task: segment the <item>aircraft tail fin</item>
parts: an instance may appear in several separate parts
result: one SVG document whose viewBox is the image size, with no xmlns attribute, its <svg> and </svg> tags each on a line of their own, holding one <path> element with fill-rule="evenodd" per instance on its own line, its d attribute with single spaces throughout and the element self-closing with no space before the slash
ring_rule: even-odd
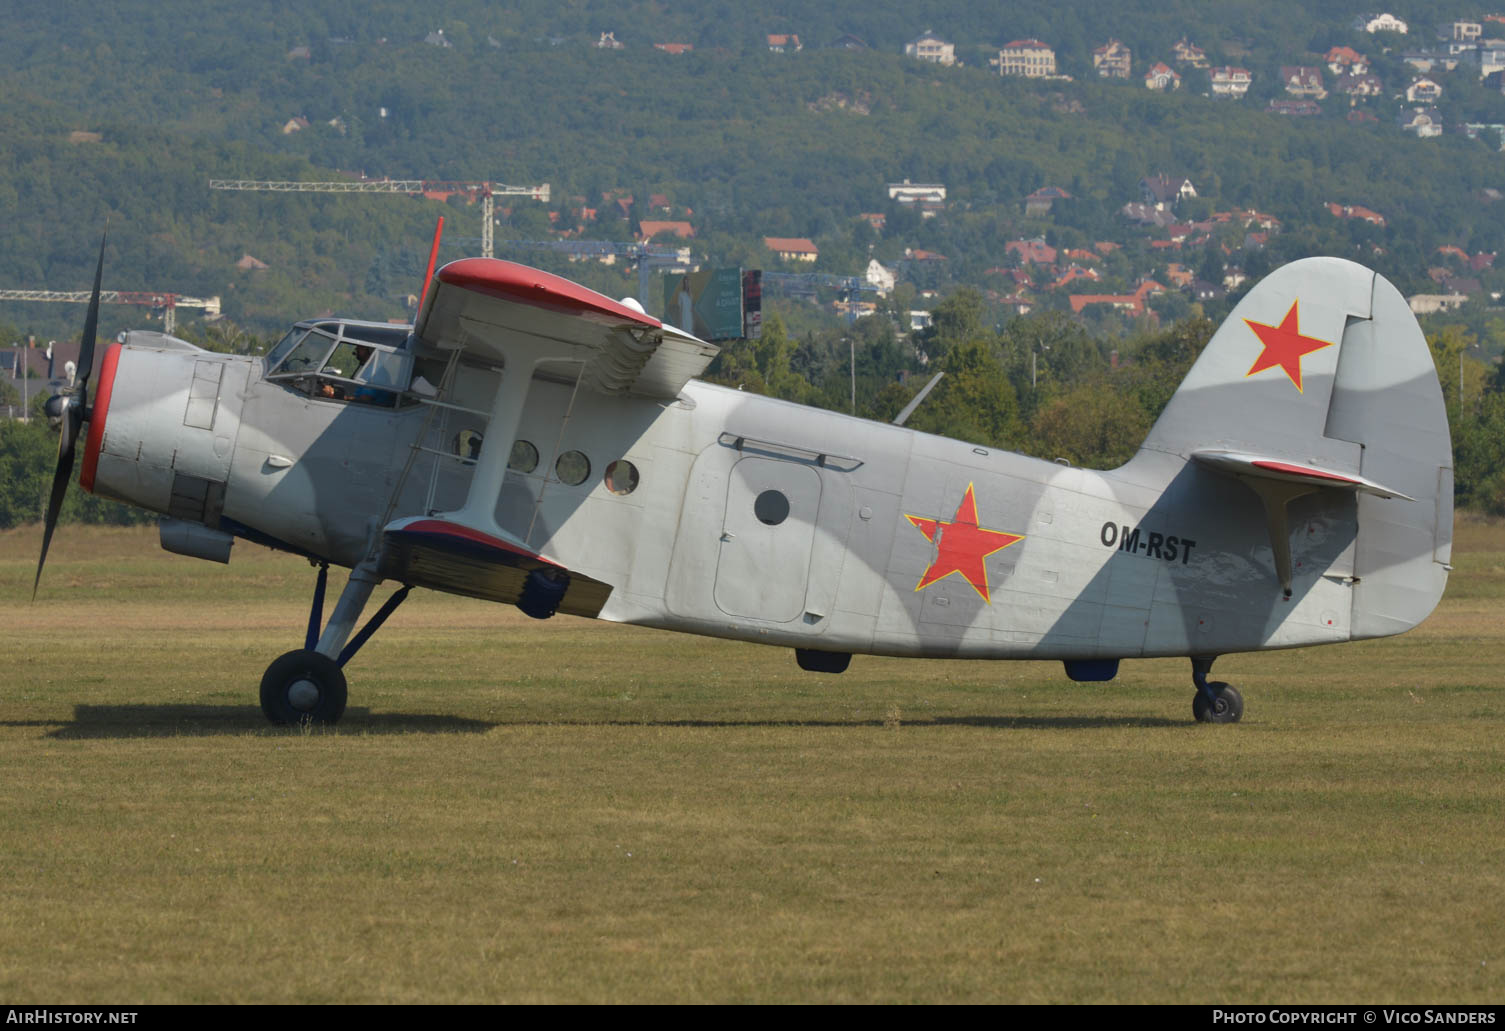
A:
<svg viewBox="0 0 1505 1031">
<path fill-rule="evenodd" d="M 1453 493 L 1451 444 L 1441 390 L 1428 346 L 1405 299 L 1386 279 L 1360 265 L 1334 258 L 1310 258 L 1282 267 L 1249 292 L 1213 337 L 1165 409 L 1129 470 L 1189 460 L 1217 475 L 1233 475 L 1251 488 L 1250 504 L 1264 505 L 1277 573 L 1288 596 L 1291 589 L 1289 531 L 1285 518 L 1288 502 L 1308 493 L 1346 491 L 1356 494 L 1351 633 L 1355 639 L 1397 633 L 1422 621 L 1440 599 L 1450 561 Z"/>
</svg>

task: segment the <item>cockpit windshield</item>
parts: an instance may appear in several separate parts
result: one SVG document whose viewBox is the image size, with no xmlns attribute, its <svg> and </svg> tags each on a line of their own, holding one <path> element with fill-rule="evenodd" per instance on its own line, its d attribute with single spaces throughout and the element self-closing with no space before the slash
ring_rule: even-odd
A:
<svg viewBox="0 0 1505 1031">
<path fill-rule="evenodd" d="M 413 356 L 408 347 L 411 326 L 337 320 L 323 320 L 297 324 L 266 357 L 266 377 L 314 397 L 388 407 L 403 403 L 412 381 Z"/>
</svg>

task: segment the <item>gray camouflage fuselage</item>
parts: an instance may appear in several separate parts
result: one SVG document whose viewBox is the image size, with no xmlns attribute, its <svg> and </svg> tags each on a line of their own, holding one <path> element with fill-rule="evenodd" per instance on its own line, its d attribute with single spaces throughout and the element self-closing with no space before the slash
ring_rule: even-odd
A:
<svg viewBox="0 0 1505 1031">
<path fill-rule="evenodd" d="M 604 619 L 821 651 L 940 657 L 1089 659 L 1222 653 L 1353 640 L 1403 631 L 1427 616 L 1445 585 L 1451 533 L 1451 464 L 1435 372 L 1403 301 L 1385 281 L 1344 262 L 1298 271 L 1302 284 L 1252 292 L 1218 333 L 1136 457 L 1117 471 L 1089 471 L 691 381 L 674 401 L 583 393 L 573 383 L 534 378 L 516 433 L 539 454 L 533 471 L 508 470 L 495 503 L 494 523 L 535 553 L 611 588 L 602 605 L 581 609 Z M 453 511 L 463 506 L 474 467 L 430 452 L 458 450 L 462 432 L 485 433 L 485 411 L 503 376 L 488 364 L 459 365 L 451 397 L 457 407 L 437 419 L 422 405 L 386 409 L 311 396 L 265 378 L 262 360 L 131 344 L 123 348 L 98 457 L 95 490 L 186 520 L 352 567 L 368 556 L 372 540 L 395 518 Z M 1377 479 L 1406 497 L 1381 498 L 1344 491 L 1311 491 L 1289 502 L 1290 596 L 1281 587 L 1265 508 L 1248 483 L 1190 458 L 1203 447 L 1252 450 Z M 1243 372 L 1260 350 L 1249 323 L 1279 324 L 1293 291 L 1301 292 L 1300 331 L 1329 345 L 1296 358 L 1299 384 L 1279 369 Z M 641 477 L 631 494 L 612 493 L 600 474 L 615 460 L 631 461 Z M 573 450 L 589 459 L 590 475 L 573 487 L 554 474 L 557 456 Z M 788 514 L 774 523 L 759 517 L 757 498 L 768 491 L 783 495 Z M 977 526 L 962 525 L 970 496 Z"/>
</svg>

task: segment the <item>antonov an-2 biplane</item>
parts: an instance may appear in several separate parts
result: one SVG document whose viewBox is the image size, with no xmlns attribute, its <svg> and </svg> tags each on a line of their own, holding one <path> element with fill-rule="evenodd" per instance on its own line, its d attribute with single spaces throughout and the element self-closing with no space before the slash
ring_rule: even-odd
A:
<svg viewBox="0 0 1505 1031">
<path fill-rule="evenodd" d="M 1236 722 L 1244 706 L 1236 688 L 1207 678 L 1218 655 L 1390 636 L 1416 626 L 1439 602 L 1451 566 L 1452 462 L 1444 407 L 1430 352 L 1404 298 L 1380 275 L 1342 259 L 1308 258 L 1277 270 L 1248 294 L 1214 336 L 1132 460 L 1114 471 L 1089 471 L 695 381 L 718 348 L 622 303 L 540 270 L 483 257 L 446 264 L 431 281 L 412 327 L 328 317 L 298 323 L 264 358 L 209 353 L 161 333 L 129 332 L 93 363 L 98 301 L 89 309 L 76 389 L 53 404 L 63 429 L 37 580 L 82 434 L 82 488 L 162 513 L 161 544 L 171 551 L 225 563 L 236 537 L 305 556 L 319 567 L 305 645 L 272 661 L 261 683 L 261 706 L 273 723 L 336 722 L 347 704 L 345 664 L 414 586 L 513 604 L 538 619 L 564 613 L 788 647 L 804 670 L 839 674 L 854 654 L 942 658 L 1062 660 L 1072 680 L 1111 680 L 1124 657 L 1189 656 L 1197 720 Z M 328 622 L 321 627 L 328 564 L 353 569 Z M 374 587 L 389 579 L 403 586 L 355 633 Z"/>
</svg>

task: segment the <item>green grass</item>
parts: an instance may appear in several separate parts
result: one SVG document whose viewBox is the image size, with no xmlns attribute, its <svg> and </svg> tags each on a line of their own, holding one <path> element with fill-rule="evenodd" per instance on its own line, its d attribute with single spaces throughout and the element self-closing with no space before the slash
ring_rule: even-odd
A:
<svg viewBox="0 0 1505 1031">
<path fill-rule="evenodd" d="M 1495 1002 L 1505 995 L 1505 704 L 1496 676 L 1504 652 L 1505 526 L 1460 522 L 1454 581 L 1438 614 L 1411 635 L 1362 645 L 1227 657 L 1216 671 L 1242 687 L 1248 711 L 1237 728 L 1193 725 L 1185 661 L 1130 662 L 1112 684 L 1069 684 L 1055 665 L 857 659 L 843 677 L 802 674 L 787 652 L 558 617 L 538 624 L 502 606 L 416 593 L 351 665 L 351 709 L 335 733 L 269 728 L 255 702 L 265 664 L 300 643 L 313 576 L 306 564 L 240 544 L 229 568 L 162 554 L 151 531 L 60 530 L 39 600 L 29 603 L 37 531 L 0 538 L 0 996 L 24 1002 L 654 1001 Z"/>
</svg>

